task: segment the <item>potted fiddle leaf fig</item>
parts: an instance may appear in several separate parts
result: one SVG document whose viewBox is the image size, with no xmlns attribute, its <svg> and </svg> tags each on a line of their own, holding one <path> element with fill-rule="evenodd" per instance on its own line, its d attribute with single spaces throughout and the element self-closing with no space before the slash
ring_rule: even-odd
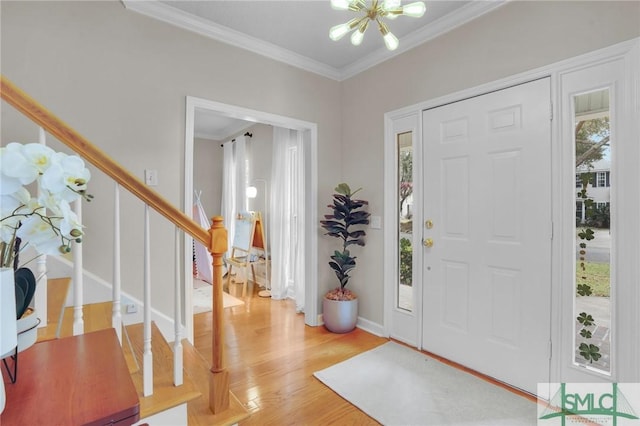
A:
<svg viewBox="0 0 640 426">
<path fill-rule="evenodd" d="M 321 226 L 325 229 L 325 234 L 342 240 L 340 250 L 335 250 L 328 264 L 334 272 L 338 280 L 339 286 L 325 294 L 323 301 L 323 320 L 327 329 L 336 333 L 345 333 L 354 329 L 357 321 L 358 300 L 355 293 L 346 288 L 356 264 L 356 258 L 348 248 L 355 246 L 365 246 L 365 239 L 366 233 L 362 226 L 369 224 L 369 214 L 364 208 L 368 205 L 368 201 L 352 198 L 361 188 L 354 191 L 345 183 L 340 183 L 335 189 L 336 193 L 333 194 L 333 204 L 329 204 L 328 208 L 332 210 L 332 214 L 325 215 L 325 220 L 320 221 Z"/>
</svg>

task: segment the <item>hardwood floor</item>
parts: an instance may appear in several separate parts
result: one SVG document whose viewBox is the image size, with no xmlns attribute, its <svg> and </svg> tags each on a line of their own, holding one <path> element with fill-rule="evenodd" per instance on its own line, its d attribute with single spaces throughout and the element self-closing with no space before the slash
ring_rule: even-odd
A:
<svg viewBox="0 0 640 426">
<path fill-rule="evenodd" d="M 245 299 L 245 305 L 225 309 L 226 365 L 230 375 L 230 389 L 250 413 L 249 419 L 241 421 L 239 425 L 285 425 L 290 424 L 323 425 L 333 424 L 374 425 L 378 423 L 340 397 L 314 377 L 313 373 L 385 343 L 387 339 L 375 336 L 358 329 L 343 335 L 330 333 L 323 327 L 309 327 L 305 325 L 303 314 L 296 314 L 294 304 L 291 300 L 279 301 L 258 297 L 256 290 Z M 194 315 L 194 347 L 211 363 L 211 312 Z M 189 409 L 189 426 L 205 424 Z"/>
</svg>

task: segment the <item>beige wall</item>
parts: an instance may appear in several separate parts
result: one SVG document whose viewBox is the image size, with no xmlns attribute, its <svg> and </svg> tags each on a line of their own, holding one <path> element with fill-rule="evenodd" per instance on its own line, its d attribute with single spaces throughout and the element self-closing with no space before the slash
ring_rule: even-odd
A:
<svg viewBox="0 0 640 426">
<path fill-rule="evenodd" d="M 342 178 L 355 187 L 364 186 L 361 197 L 370 200 L 370 213 L 383 216 L 383 119 L 384 113 L 559 61 L 636 37 L 640 36 L 640 2 L 544 1 L 514 1 L 482 17 L 343 82 L 342 91 L 342 139 L 343 169 Z M 359 295 L 360 316 L 379 324 L 383 321 L 383 232 L 378 230 L 369 230 L 367 247 L 357 250 L 359 267 L 353 275 L 352 287 Z M 368 96 L 363 102 L 363 93 Z"/>
<path fill-rule="evenodd" d="M 159 192 L 177 206 L 182 203 L 184 116 L 185 96 L 189 95 L 318 123 L 319 216 L 323 215 L 335 184 L 343 180 L 364 190 L 359 195 L 371 201 L 370 210 L 374 215 L 383 215 L 383 113 L 544 65 L 639 36 L 639 2 L 511 2 L 495 11 L 344 82 L 337 83 L 242 50 L 201 37 L 125 10 L 119 2 L 1 2 L 1 72 L 61 117 L 140 177 L 146 167 L 159 170 Z M 359 266 L 350 285 L 360 295 L 360 317 L 383 324 L 383 244 L 381 231 L 369 230 L 367 247 L 357 250 Z M 112 266 L 97 254 L 110 252 L 110 210 L 111 184 L 96 173 L 90 189 L 97 199 L 86 210 L 88 269 L 109 280 Z M 125 196 L 123 222 L 125 243 L 123 272 L 126 290 L 141 297 L 141 228 L 142 206 Z M 161 298 L 171 286 L 173 255 L 173 230 L 163 225 L 165 220 L 153 215 L 152 227 L 153 262 L 154 304 L 171 313 L 171 301 Z M 2 105 L 2 142 L 35 140 L 37 133 Z M 325 262 L 336 241 L 320 236 L 318 276 L 320 294 L 335 285 L 333 274 L 329 272 Z"/>
<path fill-rule="evenodd" d="M 23 2 L 1 1 L 1 64 L 3 74 L 50 109 L 136 175 L 142 177 L 144 169 L 157 169 L 159 176 L 158 191 L 173 204 L 182 206 L 185 99 L 188 95 L 317 123 L 319 136 L 319 191 L 323 199 L 331 193 L 334 177 L 340 175 L 341 163 L 334 153 L 340 150 L 340 87 L 339 83 L 168 25 L 125 9 L 120 2 Z M 110 257 L 112 236 L 112 184 L 96 172 L 89 187 L 96 198 L 84 211 L 86 268 L 107 280 L 112 278 Z M 143 205 L 126 195 L 122 199 L 123 253 L 123 289 L 142 299 L 142 229 Z M 159 215 L 153 213 L 151 234 L 152 258 L 153 304 L 166 313 L 172 312 L 172 300 L 163 295 L 171 294 L 174 257 L 174 232 Z M 2 108 L 2 142 L 37 140 L 37 131 L 18 117 L 3 103 Z M 318 272 L 321 283 L 330 275 L 323 263 Z M 321 252 L 326 252 L 326 242 L 320 242 Z"/>
<path fill-rule="evenodd" d="M 221 214 L 222 181 L 223 171 L 223 151 L 221 147 L 221 142 L 202 138 L 194 138 L 193 169 L 193 187 L 194 191 L 201 192 L 201 201 L 208 218 Z"/>
</svg>

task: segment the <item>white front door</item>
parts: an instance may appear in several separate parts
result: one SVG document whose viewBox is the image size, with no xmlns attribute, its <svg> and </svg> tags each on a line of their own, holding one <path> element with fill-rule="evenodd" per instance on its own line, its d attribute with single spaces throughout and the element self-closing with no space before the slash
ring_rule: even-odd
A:
<svg viewBox="0 0 640 426">
<path fill-rule="evenodd" d="M 422 246 L 424 271 L 422 348 L 534 394 L 537 383 L 549 381 L 551 258 L 551 150 L 550 78 L 539 80 L 423 111 L 424 220 L 422 233 L 426 244 Z"/>
</svg>

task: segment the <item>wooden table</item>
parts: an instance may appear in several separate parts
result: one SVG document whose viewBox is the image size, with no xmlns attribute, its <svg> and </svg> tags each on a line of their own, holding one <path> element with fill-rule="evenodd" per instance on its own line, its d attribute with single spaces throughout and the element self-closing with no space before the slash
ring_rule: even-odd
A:
<svg viewBox="0 0 640 426">
<path fill-rule="evenodd" d="M 10 384 L 5 371 L 6 407 L 0 418 L 2 426 L 44 425 L 131 425 L 139 421 L 139 399 L 130 375 L 114 329 L 108 329 L 77 336 L 38 343 L 18 355 L 18 375 L 16 384 Z"/>
</svg>

